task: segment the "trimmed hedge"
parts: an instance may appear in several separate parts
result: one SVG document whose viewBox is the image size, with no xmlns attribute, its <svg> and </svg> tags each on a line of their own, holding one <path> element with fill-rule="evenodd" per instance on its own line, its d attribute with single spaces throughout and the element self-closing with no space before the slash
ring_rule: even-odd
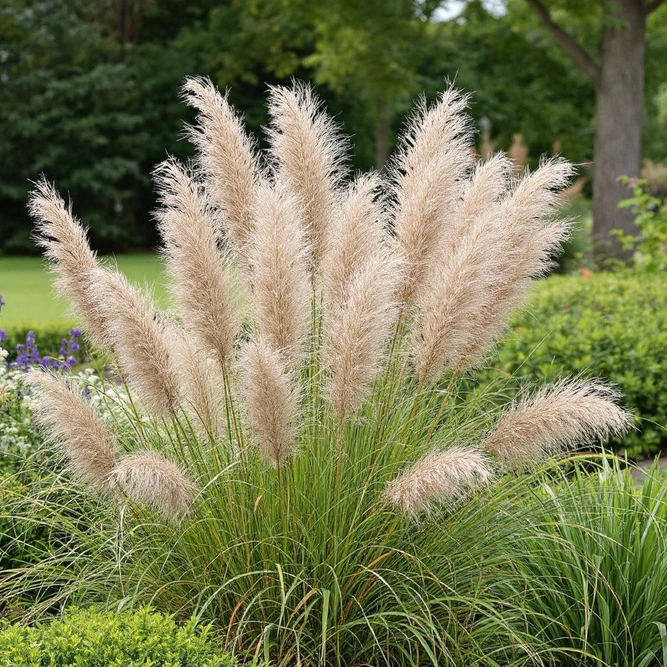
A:
<svg viewBox="0 0 667 667">
<path fill-rule="evenodd" d="M 137 667 L 141 666 L 160 667 L 231 667 L 236 663 L 227 655 L 223 654 L 208 627 L 196 627 L 193 621 L 180 628 L 170 617 L 143 609 L 135 613 L 114 614 L 95 610 L 76 610 L 57 620 L 34 627 L 24 627 L 5 623 L 0 626 L 0 667 Z"/>
<path fill-rule="evenodd" d="M 615 383 L 622 392 L 624 405 L 635 414 L 637 428 L 622 440 L 610 443 L 615 451 L 625 452 L 632 459 L 651 457 L 667 448 L 667 277 L 626 272 L 608 274 L 604 273 L 578 276 L 553 276 L 539 283 L 527 308 L 516 321 L 507 339 L 498 349 L 492 360 L 493 371 L 482 373 L 485 382 L 510 374 L 509 385 L 511 389 L 526 381 L 542 384 L 564 376 L 582 374 L 588 377 L 599 377 Z"/>
</svg>

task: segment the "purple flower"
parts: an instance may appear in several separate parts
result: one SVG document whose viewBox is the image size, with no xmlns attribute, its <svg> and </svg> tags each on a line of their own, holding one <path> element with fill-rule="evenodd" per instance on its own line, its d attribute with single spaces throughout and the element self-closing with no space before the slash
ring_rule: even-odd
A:
<svg viewBox="0 0 667 667">
<path fill-rule="evenodd" d="M 3 295 L 1 293 L 0 296 L 0 311 L 2 307 L 2 306 L 6 305 L 6 303 L 3 299 Z"/>
<path fill-rule="evenodd" d="M 4 329 L 0 329 L 0 343 L 3 343 L 5 340 L 6 342 L 6 332 Z"/>
</svg>

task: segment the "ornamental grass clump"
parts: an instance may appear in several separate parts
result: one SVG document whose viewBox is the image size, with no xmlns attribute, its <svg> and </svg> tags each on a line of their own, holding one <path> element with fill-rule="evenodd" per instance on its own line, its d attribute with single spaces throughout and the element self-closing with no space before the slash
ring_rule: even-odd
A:
<svg viewBox="0 0 667 667">
<path fill-rule="evenodd" d="M 71 474 L 105 494 L 93 537 L 81 534 L 68 545 L 85 544 L 86 558 L 68 558 L 82 571 L 68 575 L 68 591 L 185 614 L 195 613 L 220 625 L 227 650 L 243 656 L 262 655 L 277 665 L 456 664 L 492 653 L 491 642 L 475 636 L 475 617 L 495 613 L 482 571 L 501 561 L 517 525 L 508 508 L 517 485 L 504 470 L 528 467 L 584 440 L 623 433 L 631 421 L 611 390 L 598 382 L 561 383 L 496 416 L 478 403 L 455 400 L 460 378 L 480 364 L 537 277 L 543 275 L 568 232 L 569 222 L 557 219 L 558 193 L 574 172 L 562 159 L 545 160 L 536 171 L 517 181 L 504 154 L 475 165 L 466 98 L 450 88 L 431 106 L 419 103 L 386 174 L 351 175 L 346 168 L 347 142 L 308 87 L 272 88 L 269 97 L 268 151 L 260 154 L 229 102 L 205 79 L 189 79 L 183 96 L 200 114 L 189 134 L 199 152 L 189 167 L 170 159 L 155 170 L 161 206 L 156 214 L 173 293 L 174 311 L 160 312 L 149 298 L 109 269 L 99 266 L 78 222 L 52 186 L 40 181 L 30 201 L 39 242 L 53 262 L 58 281 L 96 342 L 114 356 L 132 399 L 118 406 L 116 423 L 99 422 L 66 381 L 36 371 L 29 377 L 42 398 L 38 419 L 70 463 Z M 521 655 L 533 655 L 509 628 L 507 638 Z"/>
</svg>

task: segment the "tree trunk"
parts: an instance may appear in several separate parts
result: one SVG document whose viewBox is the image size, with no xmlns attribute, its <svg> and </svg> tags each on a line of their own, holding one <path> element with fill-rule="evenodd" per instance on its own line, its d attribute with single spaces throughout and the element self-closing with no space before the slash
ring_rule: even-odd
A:
<svg viewBox="0 0 667 667">
<path fill-rule="evenodd" d="M 630 195 L 628 188 L 617 181 L 620 176 L 638 177 L 641 166 L 641 135 L 643 115 L 644 55 L 646 16 L 643 0 L 607 0 L 601 47 L 600 70 L 597 85 L 597 117 L 594 153 L 593 208 L 593 227 L 596 258 L 628 260 L 619 242 L 611 233 L 613 229 L 621 229 L 626 233 L 636 233 L 632 213 L 627 209 L 618 209 L 618 202 Z"/>
</svg>

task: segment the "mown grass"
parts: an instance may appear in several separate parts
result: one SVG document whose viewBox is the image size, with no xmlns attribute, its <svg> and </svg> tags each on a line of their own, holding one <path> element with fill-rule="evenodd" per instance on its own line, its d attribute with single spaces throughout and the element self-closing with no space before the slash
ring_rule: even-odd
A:
<svg viewBox="0 0 667 667">
<path fill-rule="evenodd" d="M 55 297 L 52 288 L 52 276 L 47 266 L 40 257 L 0 257 L 0 293 L 6 303 L 0 314 L 0 326 L 5 328 L 17 325 L 26 325 L 33 326 L 62 323 L 64 329 L 75 322 L 69 312 L 67 300 Z M 163 306 L 167 304 L 163 265 L 157 253 L 141 253 L 104 258 L 105 262 L 116 262 L 119 268 L 133 283 L 150 285 L 159 304 Z"/>
</svg>

